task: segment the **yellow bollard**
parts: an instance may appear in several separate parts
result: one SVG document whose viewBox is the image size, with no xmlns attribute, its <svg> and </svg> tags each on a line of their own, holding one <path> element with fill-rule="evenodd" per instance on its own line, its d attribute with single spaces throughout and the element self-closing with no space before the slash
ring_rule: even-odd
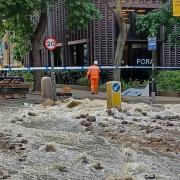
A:
<svg viewBox="0 0 180 180">
<path fill-rule="evenodd" d="M 107 99 L 107 107 L 108 109 L 115 108 L 120 109 L 121 107 L 121 83 L 117 81 L 111 81 L 106 83 Z"/>
</svg>

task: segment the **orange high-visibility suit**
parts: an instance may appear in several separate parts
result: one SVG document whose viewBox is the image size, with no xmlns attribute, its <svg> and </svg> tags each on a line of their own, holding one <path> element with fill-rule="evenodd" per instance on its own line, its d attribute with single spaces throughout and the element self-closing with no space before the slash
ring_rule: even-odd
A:
<svg viewBox="0 0 180 180">
<path fill-rule="evenodd" d="M 96 93 L 97 95 L 98 91 L 98 86 L 100 75 L 100 68 L 98 66 L 94 65 L 90 66 L 90 67 L 87 73 L 87 78 L 90 78 L 91 84 L 91 90 L 92 94 Z"/>
</svg>

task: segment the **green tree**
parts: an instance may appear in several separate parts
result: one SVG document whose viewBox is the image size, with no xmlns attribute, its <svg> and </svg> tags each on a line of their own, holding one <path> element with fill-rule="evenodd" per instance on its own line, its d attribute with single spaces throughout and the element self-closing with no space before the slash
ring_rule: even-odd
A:
<svg viewBox="0 0 180 180">
<path fill-rule="evenodd" d="M 158 35 L 160 28 L 164 26 L 165 32 L 165 37 L 166 37 L 173 43 L 179 43 L 178 38 L 179 35 L 180 37 L 180 18 L 178 17 L 174 17 L 173 14 L 172 5 L 166 4 L 164 4 L 164 6 L 162 8 L 154 10 L 150 12 L 145 15 L 137 16 L 136 21 L 137 33 L 139 34 L 148 37 L 146 36 Z M 171 27 L 176 26 L 176 31 L 173 31 Z"/>
<path fill-rule="evenodd" d="M 11 41 L 16 44 L 15 51 L 15 57 L 21 60 L 25 53 L 31 50 L 32 48 L 33 64 L 34 67 L 40 67 L 41 63 L 39 50 L 41 42 L 41 39 L 44 33 L 47 26 L 47 3 L 52 4 L 59 0 L 0 0 L 0 35 L 3 36 L 5 32 L 9 31 Z M 79 29 L 87 26 L 90 21 L 100 17 L 100 13 L 91 2 L 91 0 L 62 0 L 66 5 L 69 10 L 68 23 L 69 28 L 74 28 L 75 26 Z M 34 71 L 34 90 L 40 90 L 40 85 L 41 71 Z"/>
</svg>

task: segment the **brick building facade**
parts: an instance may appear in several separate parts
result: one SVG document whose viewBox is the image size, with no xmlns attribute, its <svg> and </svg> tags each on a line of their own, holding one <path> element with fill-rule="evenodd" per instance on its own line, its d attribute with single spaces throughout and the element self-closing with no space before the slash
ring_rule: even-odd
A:
<svg viewBox="0 0 180 180">
<path fill-rule="evenodd" d="M 86 30 L 78 31 L 74 30 L 68 31 L 66 24 L 67 10 L 64 6 L 64 0 L 59 0 L 54 6 L 49 17 L 52 22 L 53 35 L 56 39 L 58 43 L 58 48 L 54 51 L 55 57 L 55 66 L 82 66 L 91 64 L 94 60 L 98 61 L 100 65 L 113 65 L 113 60 L 115 55 L 116 43 L 118 35 L 118 27 L 116 23 L 116 20 L 112 13 L 108 8 L 104 0 L 93 0 L 94 3 L 100 10 L 103 18 L 96 21 L 91 22 Z M 159 8 L 161 5 L 159 0 L 122 0 L 123 13 L 126 19 L 131 26 L 126 43 L 123 60 L 123 65 L 148 65 L 151 59 L 151 53 L 147 49 L 147 38 L 138 37 L 135 33 L 134 25 L 135 15 L 138 14 L 143 14 L 153 9 Z M 163 29 L 162 27 L 160 35 L 158 39 L 157 64 L 163 66 L 180 66 L 180 48 L 175 45 L 171 47 L 168 42 L 163 42 Z M 42 66 L 50 66 L 49 54 L 47 50 L 42 46 L 41 52 Z M 25 59 L 25 65 L 30 66 L 31 59 L 31 55 L 27 55 Z M 42 40 L 43 41 L 47 35 L 46 31 Z"/>
</svg>

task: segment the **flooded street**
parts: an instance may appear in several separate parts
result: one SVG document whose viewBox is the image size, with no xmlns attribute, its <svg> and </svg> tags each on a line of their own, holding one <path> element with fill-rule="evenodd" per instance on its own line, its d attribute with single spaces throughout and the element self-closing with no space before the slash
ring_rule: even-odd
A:
<svg viewBox="0 0 180 180">
<path fill-rule="evenodd" d="M 9 102 L 0 104 L 0 179 L 23 180 L 116 180 L 142 180 L 147 179 L 172 180 L 176 180 L 180 179 L 180 104 L 174 105 L 155 105 L 151 106 L 143 103 L 133 104 L 122 103 L 122 111 L 114 110 L 106 110 L 106 101 L 102 100 L 93 100 L 85 99 L 81 100 L 69 99 L 64 101 L 58 101 L 55 106 L 46 106 L 27 103 L 21 103 Z"/>
</svg>

